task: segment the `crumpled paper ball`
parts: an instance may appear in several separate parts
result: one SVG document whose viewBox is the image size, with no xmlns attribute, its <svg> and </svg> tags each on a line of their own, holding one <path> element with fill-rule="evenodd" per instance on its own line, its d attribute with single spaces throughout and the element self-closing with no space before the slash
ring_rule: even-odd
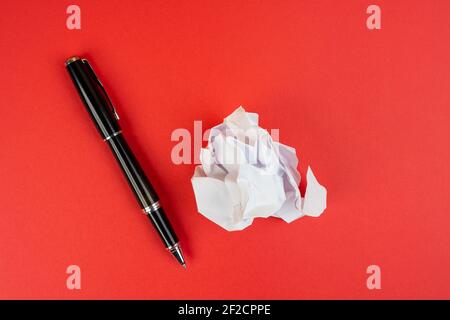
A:
<svg viewBox="0 0 450 320">
<path fill-rule="evenodd" d="M 201 214 L 228 231 L 242 230 L 252 224 L 253 220 L 258 217 L 265 218 L 272 216 L 280 218 L 289 223 L 305 215 L 316 217 L 320 216 L 326 207 L 326 188 L 319 184 L 309 166 L 306 173 L 307 184 L 304 199 L 299 192 L 300 175 L 297 170 L 298 160 L 295 149 L 286 145 L 273 141 L 268 131 L 258 126 L 258 114 L 250 113 L 239 107 L 220 124 L 211 129 L 207 147 L 201 149 L 200 159 L 201 165 L 196 166 L 193 176 L 191 180 L 198 209 Z"/>
</svg>

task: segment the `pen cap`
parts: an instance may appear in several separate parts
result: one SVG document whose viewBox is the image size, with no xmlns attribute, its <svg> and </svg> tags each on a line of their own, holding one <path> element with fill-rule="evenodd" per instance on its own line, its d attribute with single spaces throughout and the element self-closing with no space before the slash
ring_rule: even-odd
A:
<svg viewBox="0 0 450 320">
<path fill-rule="evenodd" d="M 86 59 L 81 59 L 77 57 L 71 57 L 66 62 L 66 68 L 72 79 L 81 99 L 95 124 L 103 139 L 113 136 L 121 131 L 118 121 L 119 118 L 103 86 L 97 77 L 89 63 Z"/>
</svg>

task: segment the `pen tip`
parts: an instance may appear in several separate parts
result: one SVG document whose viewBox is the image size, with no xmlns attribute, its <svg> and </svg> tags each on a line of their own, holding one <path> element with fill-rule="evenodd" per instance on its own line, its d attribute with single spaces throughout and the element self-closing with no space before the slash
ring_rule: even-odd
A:
<svg viewBox="0 0 450 320">
<path fill-rule="evenodd" d="M 186 269 L 186 263 L 183 256 L 181 249 L 178 243 L 169 248 L 169 250 L 180 264 L 181 265 Z"/>
</svg>

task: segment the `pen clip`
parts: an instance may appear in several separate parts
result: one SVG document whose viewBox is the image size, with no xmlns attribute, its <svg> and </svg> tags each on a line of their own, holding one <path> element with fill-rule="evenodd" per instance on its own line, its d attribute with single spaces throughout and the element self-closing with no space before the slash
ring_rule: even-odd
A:
<svg viewBox="0 0 450 320">
<path fill-rule="evenodd" d="M 88 60 L 86 59 L 82 59 L 82 61 L 88 68 L 89 72 L 90 72 L 93 79 L 98 83 L 104 94 L 108 102 L 111 109 L 111 111 L 113 115 L 116 120 L 119 120 L 120 118 L 117 112 L 108 95 L 102 84 L 96 75 Z"/>
</svg>

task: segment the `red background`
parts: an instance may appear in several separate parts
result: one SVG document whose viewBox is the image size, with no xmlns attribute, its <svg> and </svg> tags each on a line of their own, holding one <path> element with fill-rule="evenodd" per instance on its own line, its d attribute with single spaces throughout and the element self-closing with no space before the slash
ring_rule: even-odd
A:
<svg viewBox="0 0 450 320">
<path fill-rule="evenodd" d="M 310 298 L 450 298 L 449 108 L 450 104 L 450 1 L 375 1 L 382 9 L 382 30 L 366 29 L 366 9 L 373 1 L 107 1 L 75 1 L 81 8 L 81 30 L 66 29 L 67 1 L 9 1 L 1 4 L 0 41 L 1 74 L 0 79 L 0 298 L 285 298 L 289 299 Z M 319 218 L 303 218 L 288 225 L 279 219 L 259 219 L 245 231 L 228 233 L 198 214 L 190 181 L 195 165 L 173 165 L 170 155 L 174 144 L 169 138 L 176 127 L 193 131 L 193 120 L 203 120 L 203 130 L 215 125 L 242 103 L 250 111 L 259 113 L 262 127 L 280 129 L 280 141 L 297 148 L 302 174 L 310 164 L 320 182 L 328 188 L 328 210 Z M 163 248 L 158 237 L 138 207 L 106 145 L 101 140 L 82 105 L 64 68 L 65 59 L 75 54 L 89 58 L 116 106 L 127 138 L 154 184 L 180 237 L 189 267 L 185 272 Z M 382 267 L 382 290 L 366 289 L 366 267 L 374 263 Z M 81 266 L 81 290 L 66 289 L 66 267 L 72 264 Z"/>
</svg>

